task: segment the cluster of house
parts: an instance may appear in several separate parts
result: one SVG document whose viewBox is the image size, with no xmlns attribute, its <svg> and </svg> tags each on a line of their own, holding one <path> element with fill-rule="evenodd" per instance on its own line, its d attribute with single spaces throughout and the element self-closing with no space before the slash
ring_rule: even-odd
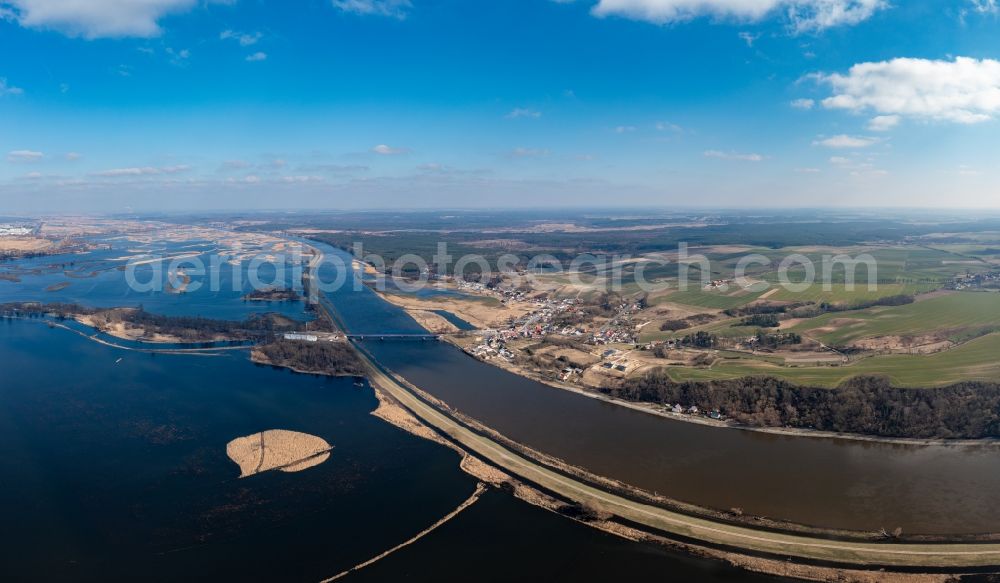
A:
<svg viewBox="0 0 1000 583">
<path fill-rule="evenodd" d="M 702 415 L 714 420 L 724 420 L 725 416 L 718 410 L 714 410 L 706 412 L 702 412 L 697 406 L 691 406 L 686 408 L 679 404 L 677 404 L 664 406 L 663 409 L 667 412 L 675 414 Z"/>
<path fill-rule="evenodd" d="M 635 342 L 636 336 L 636 326 L 631 317 L 644 307 L 638 303 L 623 303 L 616 308 L 615 316 L 599 330 L 593 332 L 587 342 L 595 345 L 610 344 L 631 344 Z"/>
<path fill-rule="evenodd" d="M 496 297 L 502 301 L 526 301 L 528 293 L 525 290 L 518 288 L 495 286 L 491 286 L 478 282 L 472 282 L 459 278 L 455 278 L 456 285 L 459 290 L 477 293 L 485 293 Z"/>
<path fill-rule="evenodd" d="M 1000 272 L 985 272 L 983 273 L 969 273 L 956 276 L 955 280 L 948 287 L 955 290 L 978 289 L 985 287 L 995 287 L 1000 285 Z"/>
<path fill-rule="evenodd" d="M 483 343 L 465 350 L 469 353 L 479 359 L 486 360 L 498 357 L 508 361 L 512 361 L 514 357 L 514 353 L 507 349 L 505 344 L 505 340 L 493 330 L 483 330 Z"/>
<path fill-rule="evenodd" d="M 728 290 L 733 282 L 730 280 L 722 279 L 717 280 L 713 280 L 705 285 L 704 289 L 709 291 L 724 290 L 722 291 Z"/>
</svg>

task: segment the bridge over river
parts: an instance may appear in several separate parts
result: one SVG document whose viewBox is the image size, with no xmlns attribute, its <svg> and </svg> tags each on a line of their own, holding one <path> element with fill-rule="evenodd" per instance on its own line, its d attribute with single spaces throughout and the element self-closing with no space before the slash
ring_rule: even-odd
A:
<svg viewBox="0 0 1000 583">
<path fill-rule="evenodd" d="M 352 340 L 391 340 L 402 339 L 425 340 L 439 340 L 441 335 L 435 334 L 395 334 L 391 333 L 387 334 L 367 333 L 365 334 L 348 334 L 347 337 Z"/>
</svg>

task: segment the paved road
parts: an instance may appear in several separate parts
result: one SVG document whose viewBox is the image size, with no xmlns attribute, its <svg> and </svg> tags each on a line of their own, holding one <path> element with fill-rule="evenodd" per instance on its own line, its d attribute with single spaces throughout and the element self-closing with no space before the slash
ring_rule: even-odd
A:
<svg viewBox="0 0 1000 583">
<path fill-rule="evenodd" d="M 385 374 L 362 353 L 372 370 L 372 383 L 393 397 L 424 422 L 442 432 L 464 448 L 515 475 L 542 486 L 572 501 L 600 508 L 627 520 L 662 531 L 717 545 L 723 545 L 786 557 L 854 564 L 905 567 L 967 567 L 1000 566 L 1000 543 L 945 543 L 933 544 L 873 542 L 839 542 L 803 535 L 772 533 L 685 515 L 661 508 L 640 503 L 596 488 L 553 471 L 502 446 L 489 438 L 476 433 L 418 397 L 403 385 Z"/>
</svg>

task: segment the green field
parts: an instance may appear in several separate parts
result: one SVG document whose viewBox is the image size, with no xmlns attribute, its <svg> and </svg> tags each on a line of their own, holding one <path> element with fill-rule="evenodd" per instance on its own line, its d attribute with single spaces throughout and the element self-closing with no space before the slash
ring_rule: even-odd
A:
<svg viewBox="0 0 1000 583">
<path fill-rule="evenodd" d="M 757 299 L 763 292 L 742 290 L 725 292 L 704 290 L 700 289 L 677 290 L 652 300 L 653 305 L 665 302 L 670 302 L 702 308 L 723 310 L 741 307 Z"/>
<path fill-rule="evenodd" d="M 822 284 L 815 284 L 803 291 L 795 291 L 779 286 L 777 291 L 766 298 L 772 301 L 803 302 L 821 302 L 850 304 L 858 302 L 867 301 L 895 295 L 912 295 L 937 289 L 939 286 L 935 284 L 895 283 L 889 284 L 878 284 L 875 290 L 870 290 L 868 284 L 856 282 L 852 288 L 843 283 L 830 285 L 827 291 Z"/>
<path fill-rule="evenodd" d="M 1000 326 L 1000 293 L 982 292 L 957 292 L 916 302 L 908 305 L 892 307 L 879 307 L 856 311 L 826 314 L 806 321 L 792 328 L 796 332 L 813 338 L 829 345 L 844 345 L 860 339 L 882 336 L 900 336 L 925 334 L 940 330 L 958 331 L 962 329 Z"/>
<path fill-rule="evenodd" d="M 772 376 L 808 386 L 835 387 L 852 377 L 862 375 L 878 375 L 888 377 L 894 385 L 909 387 L 929 387 L 945 385 L 965 380 L 1000 381 L 1000 334 L 991 334 L 950 350 L 930 355 L 891 355 L 871 357 L 849 365 L 796 367 L 779 366 L 751 358 L 722 359 L 710 368 L 668 367 L 667 371 L 675 381 L 728 379 L 761 375 Z"/>
</svg>

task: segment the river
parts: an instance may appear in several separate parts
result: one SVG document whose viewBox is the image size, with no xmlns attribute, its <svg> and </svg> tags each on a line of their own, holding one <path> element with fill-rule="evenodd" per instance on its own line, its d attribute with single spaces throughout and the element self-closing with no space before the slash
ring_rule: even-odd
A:
<svg viewBox="0 0 1000 583">
<path fill-rule="evenodd" d="M 365 346 L 381 363 L 429 393 L 514 440 L 588 470 L 688 503 L 725 511 L 737 507 L 746 513 L 818 527 L 870 531 L 900 527 L 907 533 L 972 534 L 1000 531 L 1000 446 L 903 445 L 831 438 L 786 436 L 712 427 L 659 417 L 588 398 L 526 379 L 473 359 L 446 342 L 366 341 Z M 346 286 L 329 294 L 349 330 L 361 333 L 420 331 L 420 327 L 401 310 L 368 290 Z M 349 259 L 342 250 L 319 244 L 326 255 Z"/>
</svg>

